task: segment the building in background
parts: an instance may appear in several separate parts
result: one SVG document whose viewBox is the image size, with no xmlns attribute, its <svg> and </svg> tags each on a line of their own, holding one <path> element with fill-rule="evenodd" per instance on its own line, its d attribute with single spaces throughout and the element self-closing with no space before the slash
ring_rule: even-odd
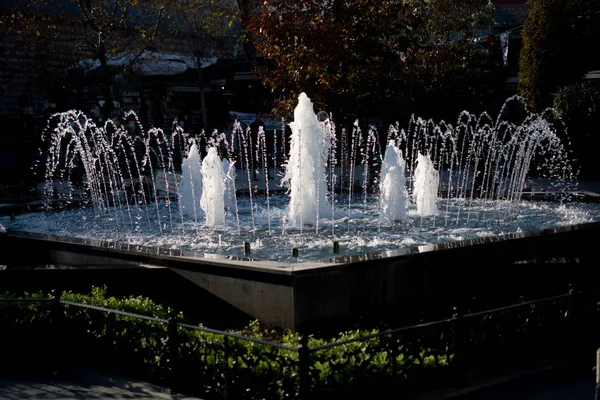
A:
<svg viewBox="0 0 600 400">
<path fill-rule="evenodd" d="M 40 44 L 8 29 L 5 23 L 0 23 L 0 121 L 3 127 L 0 131 L 0 169 L 4 180 L 22 181 L 28 172 L 40 146 L 39 139 L 50 114 L 76 108 L 101 122 L 109 118 L 124 123 L 130 122 L 121 119 L 125 111 L 135 110 L 144 126 L 170 129 L 176 119 L 188 132 L 198 134 L 202 128 L 210 131 L 226 129 L 231 109 L 255 110 L 263 95 L 260 82 L 254 75 L 251 80 L 237 80 L 250 70 L 240 43 L 240 25 L 234 25 L 221 37 L 211 38 L 211 48 L 207 49 L 198 66 L 197 47 L 190 35 L 166 35 L 158 46 L 145 48 L 143 53 L 135 53 L 135 61 L 129 53 L 113 54 L 106 63 L 112 77 L 109 86 L 103 81 L 100 63 L 94 54 L 79 54 L 77 59 L 64 57 L 70 53 L 69 46 L 74 49 L 78 46 L 77 40 L 65 41 L 62 53 L 50 52 Z M 0 13 L 6 22 L 16 8 L 17 0 L 0 2 Z M 202 124 L 201 97 L 203 94 L 206 111 L 206 125 Z M 66 25 L 61 33 L 68 32 L 70 27 Z M 145 1 L 146 7 L 154 2 Z M 63 0 L 67 6 L 70 0 Z"/>
</svg>

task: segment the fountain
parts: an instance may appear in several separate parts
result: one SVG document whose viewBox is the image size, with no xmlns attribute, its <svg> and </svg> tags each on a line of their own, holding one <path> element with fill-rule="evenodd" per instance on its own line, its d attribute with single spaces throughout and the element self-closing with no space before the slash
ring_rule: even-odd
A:
<svg viewBox="0 0 600 400">
<path fill-rule="evenodd" d="M 46 142 L 45 195 L 49 211 L 57 194 L 64 203 L 80 203 L 79 209 L 24 215 L 15 222 L 3 222 L 4 226 L 60 235 L 108 240 L 242 257 L 245 243 L 251 243 L 253 258 L 289 262 L 329 260 L 332 242 L 338 242 L 346 255 L 357 255 L 407 247 L 541 229 L 592 221 L 600 214 L 595 206 L 569 202 L 527 202 L 521 198 L 534 168 L 546 191 L 567 196 L 575 191 L 577 184 L 568 153 L 552 124 L 540 115 L 530 114 L 520 125 L 503 120 L 504 108 L 495 122 L 487 113 L 477 116 L 464 111 L 455 125 L 412 118 L 406 131 L 394 124 L 387 133 L 385 154 L 379 154 L 379 134 L 372 126 L 365 136 L 357 120 L 349 143 L 338 143 L 335 125 L 329 116 L 318 118 L 307 95 L 302 93 L 295 111 L 287 157 L 276 169 L 279 181 L 264 179 L 267 174 L 262 170 L 257 183 L 243 165 L 248 155 L 263 159 L 266 168 L 265 132 L 261 132 L 255 147 L 248 148 L 247 134 L 238 124 L 230 135 L 213 133 L 206 141 L 194 139 L 177 126 L 169 133 L 155 128 L 134 134 L 110 121 L 101 127 L 80 112 L 74 110 L 54 115 L 44 136 Z M 350 157 L 359 161 L 345 173 L 340 160 Z M 283 148 L 283 132 L 274 132 L 275 142 Z M 352 183 L 344 196 L 341 174 Z M 299 257 L 292 256 L 291 248 L 299 248 Z M 55 194 L 57 185 L 68 188 Z M 510 98 L 507 103 L 521 101 L 517 98 Z M 209 144 L 201 150 L 199 142 Z"/>
<path fill-rule="evenodd" d="M 285 326 L 296 326 L 312 319 L 343 312 L 332 306 L 326 311 L 309 307 L 299 311 L 274 313 L 267 310 L 304 301 L 339 301 L 318 299 L 296 276 L 320 273 L 321 285 L 326 281 L 322 274 L 340 264 L 349 265 L 351 271 L 357 262 L 385 258 L 386 278 L 397 282 L 398 257 L 450 248 L 468 247 L 526 236 L 528 232 L 573 227 L 600 220 L 600 206 L 571 200 L 580 194 L 570 155 L 554 124 L 543 115 L 530 113 L 519 124 L 506 119 L 508 104 L 523 102 L 519 97 L 509 98 L 495 120 L 485 112 L 479 116 L 462 111 L 455 125 L 412 117 L 405 131 L 397 124 L 390 126 L 380 151 L 380 133 L 373 127 L 363 128 L 357 120 L 351 132 L 337 132 L 332 117 L 324 113 L 316 115 L 309 97 L 302 92 L 290 126 L 292 135 L 288 144 L 283 130 L 273 132 L 274 151 L 285 156 L 268 175 L 266 131 L 259 132 L 257 143 L 248 140 L 249 133 L 236 123 L 232 132 L 192 137 L 175 124 L 171 133 L 158 128 L 129 130 L 110 121 L 100 126 L 80 111 L 73 110 L 52 115 L 45 133 L 44 212 L 27 213 L 12 220 L 1 218 L 0 223 L 16 236 L 23 231 L 66 242 L 75 237 L 91 252 L 97 245 L 117 251 L 152 257 L 185 255 L 196 266 L 208 260 L 244 269 L 254 268 L 258 273 L 289 277 L 293 294 L 262 300 L 228 299 L 249 313 Z M 218 284 L 192 274 L 206 274 L 174 259 L 149 259 L 143 262 L 166 264 L 219 296 L 232 296 L 240 290 L 233 275 Z M 244 285 L 243 293 L 263 294 L 273 288 L 256 283 L 253 290 Z M 256 157 L 262 167 L 254 181 L 248 157 Z M 532 201 L 525 198 L 539 192 L 553 196 L 552 201 Z M 338 143 L 337 137 L 351 137 Z"/>
</svg>

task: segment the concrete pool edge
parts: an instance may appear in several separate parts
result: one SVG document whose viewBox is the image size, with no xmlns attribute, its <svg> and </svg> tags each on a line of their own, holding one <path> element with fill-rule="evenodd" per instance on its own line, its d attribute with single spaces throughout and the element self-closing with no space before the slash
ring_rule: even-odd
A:
<svg viewBox="0 0 600 400">
<path fill-rule="evenodd" d="M 167 249 L 119 246 L 115 244 L 81 239 L 69 240 L 49 235 L 34 234 L 8 230 L 0 239 L 10 254 L 1 263 L 13 268 L 28 264 L 66 264 L 81 268 L 126 266 L 139 268 L 152 267 L 168 268 L 240 310 L 267 323 L 296 330 L 315 325 L 322 321 L 396 311 L 415 301 L 423 301 L 434 296 L 452 295 L 449 289 L 445 292 L 444 285 L 452 286 L 456 291 L 473 289 L 472 285 L 483 287 L 493 280 L 502 280 L 509 285 L 509 276 L 514 273 L 534 275 L 546 270 L 544 279 L 565 280 L 578 269 L 572 267 L 572 261 L 588 266 L 597 258 L 595 253 L 600 233 L 600 222 L 595 222 L 543 230 L 439 244 L 352 257 L 342 257 L 321 263 L 296 263 L 290 264 L 259 260 L 213 256 L 195 257 Z M 561 259 L 571 262 L 567 272 L 554 273 L 548 265 L 561 266 Z M 17 251 L 24 248 L 33 250 L 28 252 Z"/>
</svg>

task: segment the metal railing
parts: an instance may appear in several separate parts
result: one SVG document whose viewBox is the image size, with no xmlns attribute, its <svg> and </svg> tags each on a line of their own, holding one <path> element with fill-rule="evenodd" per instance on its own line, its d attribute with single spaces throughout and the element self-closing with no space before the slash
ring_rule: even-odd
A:
<svg viewBox="0 0 600 400">
<path fill-rule="evenodd" d="M 2 298 L 0 302 L 9 303 L 49 302 L 56 336 L 64 334 L 60 327 L 70 310 L 88 310 L 112 316 L 103 322 L 107 327 L 110 321 L 115 322 L 117 316 L 145 321 L 163 327 L 158 334 L 162 343 L 158 351 L 166 361 L 166 367 L 162 371 L 167 384 L 175 390 L 191 382 L 182 382 L 181 376 L 191 374 L 189 365 L 202 369 L 204 378 L 211 383 L 201 383 L 218 391 L 222 398 L 238 398 L 233 386 L 239 389 L 245 385 L 248 392 L 256 382 L 252 377 L 252 368 L 261 369 L 272 382 L 262 390 L 282 390 L 293 398 L 315 398 L 330 388 L 323 388 L 324 374 L 329 385 L 343 389 L 345 379 L 351 376 L 378 377 L 377 385 L 393 383 L 431 367 L 440 367 L 454 379 L 467 379 L 471 372 L 470 363 L 478 365 L 482 359 L 506 350 L 515 352 L 524 351 L 533 343 L 554 343 L 565 334 L 577 333 L 578 321 L 588 320 L 590 311 L 597 314 L 597 300 L 594 295 L 594 304 L 585 304 L 583 297 L 585 293 L 572 290 L 563 294 L 477 312 L 463 313 L 458 308 L 452 317 L 326 343 L 309 345 L 309 335 L 299 335 L 297 344 L 290 345 L 181 322 L 175 310 L 169 310 L 167 319 L 61 299 L 57 292 L 50 298 Z M 194 331 L 214 336 L 194 339 L 194 344 L 185 342 L 185 334 Z M 189 362 L 196 352 L 202 352 L 200 364 Z M 372 361 L 377 357 L 383 359 L 376 363 Z M 274 365 L 279 366 L 279 371 L 273 371 Z M 242 350 L 238 343 L 246 343 Z M 255 350 L 255 346 L 260 346 L 261 350 Z"/>
</svg>

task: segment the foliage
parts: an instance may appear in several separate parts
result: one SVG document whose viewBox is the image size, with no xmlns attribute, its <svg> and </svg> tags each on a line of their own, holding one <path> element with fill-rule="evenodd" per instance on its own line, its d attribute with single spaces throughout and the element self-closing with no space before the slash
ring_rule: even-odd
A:
<svg viewBox="0 0 600 400">
<path fill-rule="evenodd" d="M 519 62 L 519 94 L 524 97 L 535 110 L 542 110 L 552 104 L 552 95 L 559 87 L 580 81 L 591 66 L 590 62 L 596 55 L 590 53 L 588 45 L 600 39 L 600 22 L 598 16 L 600 9 L 600 3 L 594 0 L 573 1 L 569 0 L 530 0 L 529 5 L 529 12 L 522 31 L 523 42 Z"/>
<path fill-rule="evenodd" d="M 15 297 L 8 293 L 0 296 L 0 318 L 3 328 L 0 332 L 0 344 L 9 340 L 19 359 L 32 343 L 42 344 L 35 349 L 54 348 L 62 360 L 85 362 L 121 370 L 130 375 L 134 373 L 144 378 L 168 379 L 168 383 L 184 392 L 195 393 L 207 398 L 273 398 L 296 397 L 299 389 L 299 334 L 290 331 L 278 332 L 255 321 L 241 332 L 233 332 L 227 337 L 217 331 L 192 329 L 188 326 L 178 325 L 176 338 L 172 336 L 174 325 L 163 323 L 170 316 L 180 321 L 184 318 L 142 296 L 119 299 L 106 296 L 106 288 L 94 288 L 88 296 L 67 292 L 62 294 L 63 303 L 58 309 L 55 302 L 42 300 L 48 296 L 41 293 L 25 293 L 19 297 L 26 299 L 39 299 L 39 302 L 6 302 L 1 299 Z M 342 395 L 374 394 L 392 386 L 396 390 L 410 390 L 408 384 L 431 388 L 456 376 L 452 374 L 456 352 L 460 347 L 457 330 L 462 325 L 446 321 L 416 329 L 381 335 L 378 329 L 343 332 L 331 339 L 309 336 L 309 377 L 312 395 L 316 398 L 337 398 Z M 564 303 L 556 303 L 533 305 L 480 316 L 478 324 L 470 327 L 470 344 L 478 352 L 489 359 L 489 343 L 501 349 L 492 364 L 499 365 L 501 353 L 530 355 L 533 342 L 524 341 L 520 347 L 509 340 L 510 336 L 535 338 L 544 352 L 547 341 L 551 342 L 563 333 L 560 329 L 564 320 Z M 29 352 L 27 361 L 29 366 L 40 361 L 40 354 Z M 124 313 L 100 311 L 94 306 L 118 310 Z M 75 302 L 92 306 L 86 309 L 68 302 Z M 128 312 L 148 316 L 144 320 Z M 12 365 L 10 353 L 6 365 Z"/>
<path fill-rule="evenodd" d="M 27 19 L 25 14 L 20 9 L 13 9 L 0 5 L 0 34 L 3 38 L 0 48 L 0 74 L 3 79 L 0 94 L 4 95 L 6 91 L 13 92 L 28 91 L 29 87 L 12 84 L 16 77 L 24 77 L 27 83 L 38 80 L 43 84 L 44 80 L 52 69 L 52 64 L 48 56 L 50 54 L 56 54 L 55 61 L 60 59 L 59 55 L 53 51 L 52 43 L 45 38 L 38 35 L 33 24 Z M 19 106 L 23 107 L 27 106 L 26 93 L 19 101 Z"/>
<path fill-rule="evenodd" d="M 158 41 L 161 26 L 168 17 L 166 1 L 156 1 L 151 4 L 137 0 L 89 1 L 83 0 L 19 0 L 16 11 L 19 24 L 14 27 L 27 34 L 52 43 L 54 49 L 72 53 L 75 61 L 88 58 L 97 59 L 104 68 L 109 57 L 114 56 L 138 55 L 142 51 Z"/>
<path fill-rule="evenodd" d="M 104 97 L 104 115 L 112 114 L 113 83 L 121 76 L 131 72 L 137 60 L 142 56 L 155 55 L 146 51 L 173 51 L 187 55 L 192 53 L 197 57 L 208 57 L 217 48 L 224 47 L 223 37 L 232 24 L 235 14 L 225 0 L 156 0 L 152 1 L 134 0 L 15 0 L 16 6 L 3 14 L 2 26 L 24 43 L 35 43 L 36 53 L 48 55 L 42 61 L 60 64 L 59 73 L 67 75 L 67 67 L 78 66 L 82 68 L 69 69 L 69 84 L 77 85 L 78 79 L 98 89 L 98 94 Z M 201 90 L 203 120 L 206 124 L 204 92 Z M 40 80 L 43 88 L 55 79 Z M 201 69 L 198 69 L 200 84 L 202 88 Z M 49 87 L 47 91 L 52 92 L 55 88 Z"/>
<path fill-rule="evenodd" d="M 579 118 L 590 119 L 596 118 L 600 116 L 600 87 L 591 82 L 582 82 L 569 85 L 563 86 L 554 94 L 553 103 L 553 108 L 557 111 L 566 122 L 570 123 Z"/>
<path fill-rule="evenodd" d="M 257 48 L 267 60 L 265 64 L 255 66 L 258 76 L 281 98 L 276 111 L 282 115 L 291 113 L 300 92 L 306 92 L 319 110 L 325 107 L 339 116 L 346 114 L 376 116 L 397 114 L 399 110 L 414 110 L 416 100 L 431 100 L 432 96 L 419 97 L 421 92 L 435 94 L 448 83 L 470 81 L 471 65 L 481 54 L 480 49 L 475 49 L 468 37 L 474 28 L 481 25 L 489 15 L 490 9 L 485 1 L 472 0 L 463 2 L 459 8 L 451 0 L 363 0 L 351 1 L 339 0 L 326 2 L 313 0 L 300 2 L 294 0 L 268 1 L 255 1 L 253 11 L 242 13 L 242 21 L 254 40 Z"/>
<path fill-rule="evenodd" d="M 574 153 L 579 162 L 581 169 L 579 176 L 585 179 L 595 179 L 599 177 L 597 170 L 597 156 L 600 151 L 600 136 L 597 129 L 597 123 L 600 119 L 600 87 L 593 83 L 588 81 L 560 87 L 554 95 L 553 108 L 559 113 L 569 130 L 569 136 L 572 141 Z"/>
<path fill-rule="evenodd" d="M 218 39 L 226 35 L 228 30 L 232 28 L 235 20 L 236 12 L 229 3 L 222 0 L 205 0 L 201 1 L 193 0 L 178 0 L 171 3 L 169 7 L 170 17 L 168 26 L 172 33 L 192 40 L 192 44 L 195 52 L 199 52 L 201 56 L 206 56 L 213 55 L 215 48 L 207 45 L 206 41 Z"/>
<path fill-rule="evenodd" d="M 40 86 L 48 92 L 51 97 L 61 97 L 60 93 L 64 93 L 64 84 L 55 85 L 57 79 L 63 80 L 69 74 L 68 84 L 73 85 L 81 75 L 80 70 L 70 68 L 77 65 L 91 73 L 86 76 L 87 83 L 98 88 L 105 101 L 104 114 L 109 115 L 112 110 L 112 85 L 116 76 L 130 70 L 136 60 L 148 49 L 157 47 L 165 37 L 160 33 L 169 16 L 167 11 L 170 0 L 160 0 L 151 2 L 136 0 L 15 0 L 15 6 L 6 12 L 15 17 L 7 21 L 4 27 L 18 43 L 27 43 L 27 49 L 34 48 L 35 59 L 42 64 L 29 66 L 16 63 L 19 68 L 31 68 L 40 70 Z M 110 67 L 111 61 L 120 64 L 118 68 Z M 93 62 L 99 62 L 99 68 L 93 68 Z"/>
<path fill-rule="evenodd" d="M 186 39 L 196 59 L 196 63 L 200 66 L 202 57 L 215 56 L 218 48 L 228 48 L 234 44 L 223 40 L 226 36 L 229 29 L 231 29 L 235 20 L 236 12 L 227 1 L 220 0 L 177 0 L 171 1 L 169 9 L 171 15 L 168 26 L 169 35 Z M 197 82 L 200 89 L 202 125 L 206 129 L 207 119 L 202 68 L 198 68 Z"/>
<path fill-rule="evenodd" d="M 189 392 L 197 392 L 200 381 L 205 396 L 213 397 L 227 393 L 236 398 L 279 398 L 298 392 L 298 348 L 300 341 L 298 334 L 290 331 L 280 332 L 268 329 L 257 321 L 252 323 L 242 332 L 231 332 L 237 336 L 226 339 L 217 333 L 178 327 L 177 365 L 171 366 L 168 362 L 169 337 L 167 324 L 115 313 L 107 313 L 93 309 L 64 305 L 61 312 L 61 342 L 53 344 L 61 348 L 61 357 L 84 363 L 90 359 L 95 366 L 109 366 L 130 374 L 134 370 L 138 376 L 146 378 L 153 377 L 158 381 L 168 376 L 169 368 L 174 367 L 178 386 Z M 391 377 L 388 350 L 389 340 L 376 338 L 364 341 L 359 340 L 342 346 L 337 346 L 311 353 L 311 379 L 322 395 L 344 389 L 348 384 L 369 381 L 373 374 Z M 0 302 L 2 326 L 11 327 L 2 333 L 12 332 L 16 326 L 28 327 L 37 337 L 28 336 L 28 340 L 47 343 L 43 338 L 56 319 L 49 302 L 7 303 Z M 62 294 L 62 300 L 161 318 L 168 317 L 168 310 L 146 298 L 136 297 L 121 299 L 105 296 L 106 288 L 95 288 L 87 295 L 66 292 Z M 308 343 L 310 347 L 359 338 L 378 330 L 344 332 L 330 340 L 310 337 Z M 243 337 L 274 340 L 283 347 L 276 347 L 243 339 Z M 44 299 L 48 296 L 41 293 L 25 293 L 20 297 Z M 10 337 L 15 348 L 21 347 L 17 335 Z M 402 373 L 406 368 L 399 367 L 394 377 L 402 381 Z M 398 366 L 406 362 L 403 355 L 398 354 Z M 0 297 L 15 297 L 7 293 Z M 411 358 L 410 365 L 415 365 L 415 359 Z M 45 325 L 44 331 L 37 328 Z M 450 360 L 446 354 L 443 359 Z M 178 319 L 184 319 L 180 313 Z"/>
</svg>

